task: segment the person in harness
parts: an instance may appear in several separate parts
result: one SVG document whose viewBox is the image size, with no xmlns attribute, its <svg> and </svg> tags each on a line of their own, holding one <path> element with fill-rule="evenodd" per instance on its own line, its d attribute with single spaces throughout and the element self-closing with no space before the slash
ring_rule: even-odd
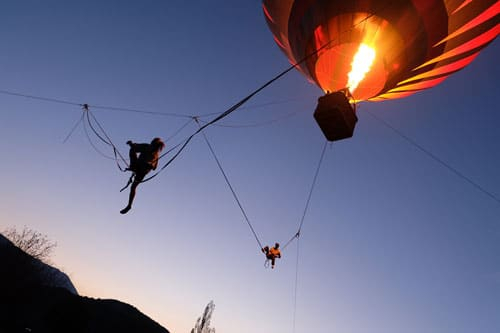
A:
<svg viewBox="0 0 500 333">
<path fill-rule="evenodd" d="M 279 249 L 279 243 L 275 243 L 275 246 L 271 248 L 268 247 L 270 246 L 266 246 L 260 250 L 266 255 L 266 259 L 271 261 L 271 268 L 274 269 L 275 263 L 275 259 L 277 258 L 281 258 L 281 253 Z"/>
<path fill-rule="evenodd" d="M 130 165 L 126 170 L 134 172 L 133 173 L 129 181 L 131 185 L 128 204 L 125 208 L 120 211 L 121 214 L 125 214 L 132 208 L 132 204 L 134 200 L 137 186 L 142 182 L 145 177 L 151 170 L 155 170 L 158 164 L 159 154 L 165 146 L 165 145 L 161 139 L 157 137 L 152 140 L 150 144 L 144 143 L 134 143 L 131 141 L 127 141 L 127 143 L 130 147 L 129 153 Z"/>
</svg>

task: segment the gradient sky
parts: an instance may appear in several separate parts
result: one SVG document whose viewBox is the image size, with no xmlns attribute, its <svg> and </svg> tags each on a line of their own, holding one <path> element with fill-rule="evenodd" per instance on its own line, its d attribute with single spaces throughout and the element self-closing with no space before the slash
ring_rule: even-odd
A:
<svg viewBox="0 0 500 333">
<path fill-rule="evenodd" d="M 361 104 L 355 137 L 328 146 L 302 230 L 297 287 L 296 332 L 473 333 L 495 333 L 500 331 L 500 187 L 499 43 L 495 40 L 472 64 L 435 88 L 401 100 Z M 292 332 L 297 242 L 287 248 L 274 271 L 264 268 L 264 259 L 202 136 L 196 136 L 178 159 L 153 180 L 140 186 L 133 210 L 124 217 L 118 211 L 126 205 L 127 193 L 119 191 L 129 177 L 91 147 L 80 125 L 66 143 L 62 143 L 81 115 L 80 107 L 0 94 L 0 146 L 3 156 L 0 166 L 0 229 L 27 226 L 45 234 L 58 244 L 52 261 L 69 275 L 81 295 L 122 300 L 135 306 L 173 332 L 188 332 L 210 299 L 216 304 L 212 325 L 221 333 Z M 265 25 L 260 1 L 199 0 L 87 1 L 3 1 L 0 12 L 0 90 L 84 103 L 190 115 L 222 112 L 289 66 Z M 325 138 L 311 116 L 321 91 L 293 71 L 219 123 L 205 131 L 262 243 L 286 242 L 298 226 Z M 146 142 L 157 136 L 167 138 L 183 125 L 186 119 L 140 113 L 91 109 L 123 155 L 127 152 L 125 141 Z M 492 198 L 398 135 L 380 120 L 387 123 L 497 198 Z M 193 123 L 167 144 L 169 148 L 197 129 Z M 111 151 L 93 138 L 99 148 L 111 156 Z"/>
</svg>

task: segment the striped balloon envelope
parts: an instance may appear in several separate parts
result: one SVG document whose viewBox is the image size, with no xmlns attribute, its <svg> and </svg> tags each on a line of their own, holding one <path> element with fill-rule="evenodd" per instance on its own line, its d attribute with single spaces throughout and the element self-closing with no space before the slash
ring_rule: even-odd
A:
<svg viewBox="0 0 500 333">
<path fill-rule="evenodd" d="M 500 1 L 493 0 L 306 0 L 263 0 L 263 9 L 269 27 L 277 44 L 293 64 L 309 79 L 326 92 L 347 89 L 356 101 L 378 101 L 405 97 L 443 82 L 447 77 L 471 63 L 481 50 L 496 38 L 500 31 L 499 19 Z"/>
</svg>

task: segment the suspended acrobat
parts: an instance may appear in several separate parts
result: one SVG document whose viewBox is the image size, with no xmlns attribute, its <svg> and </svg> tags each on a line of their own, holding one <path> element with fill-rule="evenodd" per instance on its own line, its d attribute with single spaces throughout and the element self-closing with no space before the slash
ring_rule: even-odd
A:
<svg viewBox="0 0 500 333">
<path fill-rule="evenodd" d="M 279 249 L 279 243 L 275 243 L 275 246 L 270 248 L 269 247 L 268 245 L 261 249 L 262 251 L 266 256 L 267 261 L 271 261 L 271 268 L 274 269 L 275 263 L 275 259 L 277 258 L 281 258 L 281 253 Z"/>
<path fill-rule="evenodd" d="M 129 153 L 130 165 L 126 170 L 133 172 L 128 184 L 132 183 L 130 190 L 129 199 L 127 206 L 119 212 L 124 215 L 132 208 L 132 204 L 134 200 L 137 186 L 143 181 L 145 176 L 152 170 L 156 169 L 158 164 L 159 154 L 165 145 L 163 141 L 157 137 L 152 140 L 150 144 L 146 143 L 134 143 L 131 141 L 127 141 L 127 143 L 130 147 Z"/>
</svg>

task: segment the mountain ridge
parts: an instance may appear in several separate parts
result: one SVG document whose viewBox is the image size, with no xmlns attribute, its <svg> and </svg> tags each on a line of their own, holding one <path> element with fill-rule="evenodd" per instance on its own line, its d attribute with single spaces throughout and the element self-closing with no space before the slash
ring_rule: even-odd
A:
<svg viewBox="0 0 500 333">
<path fill-rule="evenodd" d="M 0 233 L 0 332 L 10 333 L 25 332 L 54 333 L 64 332 L 81 333 L 121 332 L 126 333 L 169 333 L 169 331 L 131 305 L 114 299 L 97 299 L 78 295 L 75 287 L 67 275 L 58 269 L 34 258 L 17 247 Z"/>
</svg>

